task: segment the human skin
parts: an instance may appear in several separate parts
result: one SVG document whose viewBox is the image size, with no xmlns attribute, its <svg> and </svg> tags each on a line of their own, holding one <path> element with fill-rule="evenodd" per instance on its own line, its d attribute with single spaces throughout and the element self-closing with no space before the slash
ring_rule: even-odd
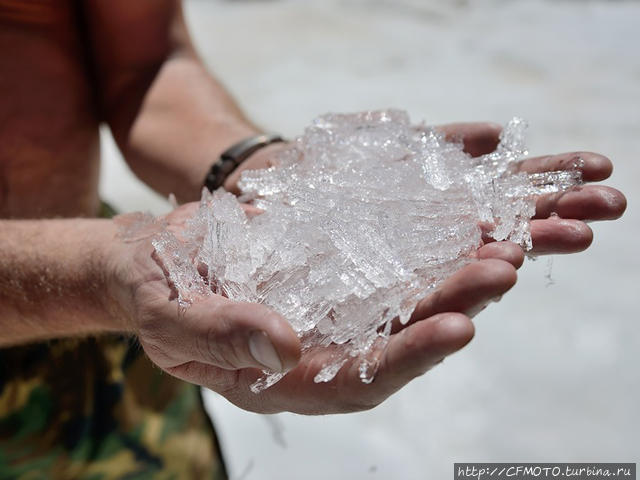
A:
<svg viewBox="0 0 640 480">
<path fill-rule="evenodd" d="M 122 243 L 114 221 L 89 219 L 98 212 L 98 125 L 107 122 L 134 173 L 162 194 L 175 193 L 182 202 L 198 199 L 204 175 L 218 154 L 238 140 L 257 132 L 218 82 L 208 74 L 193 49 L 177 2 L 166 0 L 86 0 L 82 12 L 74 12 L 67 2 L 52 3 L 45 25 L 19 21 L 0 10 L 0 90 L 6 92 L 0 110 L 0 218 L 0 267 L 0 345 L 6 346 L 46 339 L 121 331 L 137 335 L 147 354 L 159 367 L 180 378 L 216 390 L 241 407 L 260 412 L 292 411 L 311 414 L 342 412 L 371 408 L 466 344 L 475 332 L 470 317 L 514 285 L 524 252 L 508 242 L 489 243 L 476 251 L 480 260 L 457 273 L 418 306 L 409 325 L 397 328 L 380 359 L 380 369 L 373 385 L 360 383 L 355 364 L 346 366 L 331 383 L 315 384 L 312 380 L 329 351 L 319 351 L 300 362 L 299 341 L 286 321 L 262 305 L 236 303 L 219 296 L 206 297 L 182 313 L 148 242 Z M 534 253 L 573 253 L 587 248 L 593 236 L 585 221 L 620 217 L 626 205 L 622 193 L 605 186 L 587 186 L 565 195 L 542 197 L 538 203 L 539 216 L 532 223 Z M 492 124 L 457 124 L 442 127 L 447 135 L 464 140 L 466 149 L 475 156 L 494 149 L 500 130 Z M 611 162 L 600 154 L 580 153 L 585 181 L 600 181 L 611 175 Z M 520 166 L 525 171 L 544 171 L 572 167 L 576 153 L 530 159 Z M 291 372 L 281 382 L 257 396 L 247 389 L 264 366 Z M 279 146 L 271 146 L 248 158 L 242 169 L 267 167 Z M 168 215 L 167 220 L 178 232 L 193 205 L 186 205 Z M 224 185 L 233 191 L 240 169 Z"/>
</svg>

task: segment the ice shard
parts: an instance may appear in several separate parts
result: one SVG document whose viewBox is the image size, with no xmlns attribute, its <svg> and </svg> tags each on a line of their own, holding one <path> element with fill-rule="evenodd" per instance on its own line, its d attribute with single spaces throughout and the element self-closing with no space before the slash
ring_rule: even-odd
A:
<svg viewBox="0 0 640 480">
<path fill-rule="evenodd" d="M 517 118 L 506 124 L 496 151 L 474 158 L 464 152 L 462 143 L 449 141 L 437 129 L 422 125 L 412 125 L 406 113 L 395 109 L 348 114 L 327 114 L 317 119 L 277 157 L 276 167 L 242 173 L 239 198 L 221 190 L 203 193 L 201 204 L 180 241 L 163 229 L 152 241 L 183 306 L 205 294 L 218 293 L 235 300 L 263 303 L 284 316 L 303 340 L 303 351 L 331 346 L 333 354 L 314 379 L 319 382 L 330 381 L 348 360 L 358 359 L 362 381 L 370 381 L 375 372 L 375 351 L 380 351 L 389 336 L 392 320 L 408 321 L 418 301 L 431 293 L 443 280 L 474 259 L 473 252 L 481 246 L 483 231 L 496 241 L 509 240 L 531 249 L 529 222 L 535 211 L 535 199 L 540 194 L 564 191 L 580 183 L 579 170 L 530 174 L 519 172 L 519 162 L 526 154 L 524 138 L 525 122 Z M 251 388 L 256 392 L 277 382 L 283 375 L 268 373 Z M 241 207 L 243 201 L 262 209 L 263 213 L 248 219 Z"/>
</svg>

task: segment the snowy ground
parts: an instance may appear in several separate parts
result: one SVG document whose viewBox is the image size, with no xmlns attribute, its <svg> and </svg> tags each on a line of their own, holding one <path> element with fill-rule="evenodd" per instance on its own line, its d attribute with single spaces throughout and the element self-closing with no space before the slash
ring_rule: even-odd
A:
<svg viewBox="0 0 640 480">
<path fill-rule="evenodd" d="M 189 0 L 185 9 L 197 44 L 209 65 L 236 95 L 247 112 L 264 127 L 294 137 L 315 115 L 328 111 L 350 111 L 393 106 L 409 110 L 414 119 L 435 123 L 459 120 L 492 120 L 504 122 L 516 114 L 531 121 L 530 152 L 537 154 L 579 149 L 603 152 L 613 159 L 617 168 L 609 183 L 626 192 L 630 206 L 622 221 L 594 225 L 595 244 L 587 253 L 553 259 L 553 286 L 546 286 L 547 260 L 526 263 L 516 287 L 502 301 L 476 317 L 477 336 L 470 346 L 369 413 L 311 418 L 282 414 L 270 419 L 240 411 L 212 393 L 205 396 L 217 424 L 233 477 L 237 479 L 438 479 L 451 477 L 453 461 L 640 461 L 640 386 L 638 373 L 640 265 L 636 247 L 640 236 L 639 193 L 640 159 L 640 3 L 616 1 L 471 1 L 401 0 L 235 1 Z M 167 204 L 140 186 L 123 165 L 111 143 L 104 142 L 103 195 L 122 210 L 147 209 L 162 212 Z M 284 448 L 273 434 L 276 424 L 283 428 Z"/>
</svg>

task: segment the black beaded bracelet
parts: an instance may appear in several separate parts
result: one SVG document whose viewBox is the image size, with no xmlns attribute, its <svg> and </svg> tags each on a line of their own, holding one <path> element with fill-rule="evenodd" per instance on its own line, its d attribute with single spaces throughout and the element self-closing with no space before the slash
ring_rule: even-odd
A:
<svg viewBox="0 0 640 480">
<path fill-rule="evenodd" d="M 284 142 L 284 140 L 279 134 L 271 133 L 267 133 L 247 138 L 235 144 L 223 152 L 217 162 L 213 164 L 205 179 L 204 185 L 208 190 L 212 192 L 223 185 L 228 176 L 246 159 L 253 153 L 259 149 L 271 144 L 279 142 Z"/>
</svg>

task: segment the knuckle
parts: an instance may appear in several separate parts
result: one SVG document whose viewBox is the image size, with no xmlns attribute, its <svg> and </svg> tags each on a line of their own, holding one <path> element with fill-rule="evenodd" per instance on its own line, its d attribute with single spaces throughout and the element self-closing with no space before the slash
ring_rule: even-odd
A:
<svg viewBox="0 0 640 480">
<path fill-rule="evenodd" d="M 230 314 L 230 309 L 228 305 L 219 305 L 214 309 L 209 321 L 202 332 L 196 336 L 196 349 L 201 358 L 205 358 L 209 362 L 219 367 L 227 369 L 232 369 L 242 364 L 241 360 L 242 356 L 239 346 L 239 335 Z"/>
<path fill-rule="evenodd" d="M 410 352 L 415 351 L 420 348 L 423 344 L 418 338 L 418 336 L 411 335 L 408 329 L 404 329 L 406 330 L 401 331 L 399 335 L 400 337 L 402 348 L 405 352 Z"/>
<path fill-rule="evenodd" d="M 226 398 L 232 400 L 237 395 L 240 384 L 240 370 L 232 370 L 223 372 L 212 379 L 211 383 L 208 387 Z"/>
<path fill-rule="evenodd" d="M 485 261 L 490 263 L 486 266 L 490 268 L 484 268 L 484 282 L 490 286 L 499 285 L 510 289 L 517 281 L 517 272 L 515 267 L 510 263 L 501 259 L 490 259 Z"/>
<path fill-rule="evenodd" d="M 157 333 L 154 334 L 140 335 L 138 339 L 147 356 L 155 363 L 161 367 L 174 362 L 174 355 L 171 354 L 172 350 L 165 336 Z"/>
<path fill-rule="evenodd" d="M 568 170 L 574 168 L 579 165 L 582 159 L 582 155 L 580 152 L 576 152 L 560 159 L 558 163 L 559 170 Z"/>
<path fill-rule="evenodd" d="M 209 356 L 213 363 L 223 368 L 232 368 L 239 364 L 239 359 L 230 334 L 230 330 L 226 323 L 228 322 L 220 322 L 226 324 L 221 327 L 209 328 L 206 337 L 207 348 Z"/>
</svg>

